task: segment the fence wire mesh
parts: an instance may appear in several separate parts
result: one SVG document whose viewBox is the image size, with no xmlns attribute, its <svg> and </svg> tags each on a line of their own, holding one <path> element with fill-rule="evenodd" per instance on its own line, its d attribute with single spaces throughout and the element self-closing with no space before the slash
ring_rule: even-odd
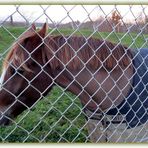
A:
<svg viewBox="0 0 148 148">
<path fill-rule="evenodd" d="M 1 79 L 0 102 L 0 141 L 3 142 L 95 142 L 148 142 L 148 72 L 148 7 L 145 5 L 84 5 L 46 5 L 31 6 L 27 5 L 10 5 L 6 6 L 2 5 L 0 8 L 3 14 L 0 14 L 0 49 Z M 102 64 L 95 68 L 98 63 Z M 12 123 L 5 127 L 11 121 Z"/>
</svg>

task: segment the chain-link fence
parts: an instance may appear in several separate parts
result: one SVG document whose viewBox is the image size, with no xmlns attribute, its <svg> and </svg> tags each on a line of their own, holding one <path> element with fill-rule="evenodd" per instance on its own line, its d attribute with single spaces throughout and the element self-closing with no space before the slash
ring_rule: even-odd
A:
<svg viewBox="0 0 148 148">
<path fill-rule="evenodd" d="M 6 5 L 8 6 L 0 5 L 0 43 L 1 77 L 0 102 L 0 141 L 3 142 L 97 142 L 148 142 L 148 59 L 148 7 L 145 5 L 47 5 Z"/>
</svg>

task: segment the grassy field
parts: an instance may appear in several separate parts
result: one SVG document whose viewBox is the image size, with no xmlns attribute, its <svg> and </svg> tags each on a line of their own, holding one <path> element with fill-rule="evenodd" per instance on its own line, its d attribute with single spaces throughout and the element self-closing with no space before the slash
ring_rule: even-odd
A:
<svg viewBox="0 0 148 148">
<path fill-rule="evenodd" d="M 16 119 L 14 124 L 7 127 L 0 127 L 0 142 L 40 142 L 38 141 L 45 142 L 83 142 L 87 141 L 87 131 L 85 127 L 85 118 L 81 111 L 81 105 L 78 98 L 69 92 L 63 92 L 62 88 L 56 86 L 49 94 L 49 95 L 42 100 L 37 103 L 32 109 L 23 113 Z M 112 34 L 106 33 L 94 33 L 90 30 L 78 30 L 78 31 L 67 29 L 62 29 L 60 32 L 64 35 L 68 35 L 72 34 L 75 35 L 92 36 L 98 38 L 103 38 L 111 41 L 116 43 L 120 42 L 123 44 L 132 48 L 148 47 L 148 44 L 144 38 L 148 38 L 148 35 L 140 34 L 139 35 L 135 33 L 129 34 L 117 33 L 119 34 L 111 33 Z M 0 65 L 8 50 L 10 49 L 11 45 L 15 40 L 25 29 L 23 28 L 7 28 L 8 32 L 7 30 L 1 27 L 0 30 L 0 56 L 1 54 L 0 61 L 1 59 Z M 59 30 L 49 30 L 49 33 L 55 35 L 59 33 Z"/>
</svg>

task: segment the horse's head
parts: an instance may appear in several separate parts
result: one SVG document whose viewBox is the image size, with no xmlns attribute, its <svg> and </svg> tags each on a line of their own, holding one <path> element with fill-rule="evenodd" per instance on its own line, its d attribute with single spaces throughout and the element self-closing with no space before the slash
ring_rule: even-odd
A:
<svg viewBox="0 0 148 148">
<path fill-rule="evenodd" d="M 36 31 L 36 29 L 34 25 L 27 31 L 22 35 L 20 37 L 16 43 L 12 46 L 12 48 L 5 59 L 3 65 L 1 78 L 0 99 L 0 125 L 5 125 L 9 124 L 9 121 L 18 115 L 26 109 L 31 107 L 36 101 L 40 99 L 51 89 L 52 85 L 52 80 L 50 72 L 51 70 L 49 65 L 45 63 L 46 56 L 44 50 L 46 45 L 45 44 L 43 39 L 45 38 L 47 30 L 47 24 L 43 24 L 45 25 L 38 31 Z"/>
</svg>

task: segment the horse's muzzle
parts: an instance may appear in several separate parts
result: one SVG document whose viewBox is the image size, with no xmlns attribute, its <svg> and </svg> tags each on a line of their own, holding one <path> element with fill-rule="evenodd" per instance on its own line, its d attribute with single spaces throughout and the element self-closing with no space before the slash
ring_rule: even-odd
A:
<svg viewBox="0 0 148 148">
<path fill-rule="evenodd" d="M 9 117 L 5 116 L 4 116 L 0 114 L 0 126 L 8 126 L 11 122 Z"/>
</svg>

